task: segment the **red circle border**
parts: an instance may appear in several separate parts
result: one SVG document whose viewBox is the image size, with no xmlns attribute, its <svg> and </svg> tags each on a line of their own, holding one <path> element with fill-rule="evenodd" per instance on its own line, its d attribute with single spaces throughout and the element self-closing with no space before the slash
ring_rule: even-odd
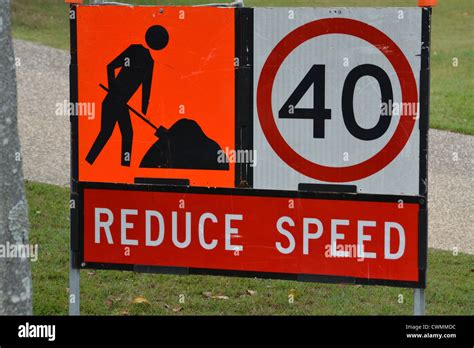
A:
<svg viewBox="0 0 474 348">
<path fill-rule="evenodd" d="M 354 165 L 343 167 L 332 167 L 320 165 L 310 161 L 300 155 L 288 145 L 278 129 L 273 115 L 272 104 L 272 93 L 275 77 L 282 63 L 291 52 L 307 40 L 323 35 L 332 34 L 344 34 L 354 36 L 369 42 L 385 55 L 392 65 L 400 82 L 402 94 L 402 106 L 406 103 L 418 103 L 417 84 L 410 65 L 407 59 L 399 47 L 384 33 L 372 26 L 356 20 L 341 18 L 328 18 L 310 22 L 292 31 L 277 44 L 268 57 L 262 69 L 258 83 L 256 100 L 258 116 L 264 135 L 272 148 L 282 160 L 295 170 L 307 176 L 321 181 L 334 182 L 347 182 L 363 179 L 381 170 L 394 160 L 404 147 L 408 141 L 415 125 L 416 116 L 402 113 L 397 128 L 388 143 L 375 155 L 363 162 Z"/>
</svg>

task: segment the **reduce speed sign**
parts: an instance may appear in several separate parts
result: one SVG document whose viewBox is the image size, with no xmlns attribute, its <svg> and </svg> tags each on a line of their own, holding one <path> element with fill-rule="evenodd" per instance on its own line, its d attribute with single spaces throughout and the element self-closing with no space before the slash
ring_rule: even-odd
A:
<svg viewBox="0 0 474 348">
<path fill-rule="evenodd" d="M 336 184 L 361 193 L 419 195 L 424 188 L 419 187 L 424 174 L 420 170 L 420 159 L 423 155 L 424 130 L 420 128 L 425 116 L 420 110 L 420 73 L 422 69 L 422 30 L 423 12 L 420 8 L 356 9 L 316 9 L 254 9 L 254 148 L 258 155 L 258 163 L 253 169 L 253 188 L 295 190 L 306 184 Z"/>
</svg>

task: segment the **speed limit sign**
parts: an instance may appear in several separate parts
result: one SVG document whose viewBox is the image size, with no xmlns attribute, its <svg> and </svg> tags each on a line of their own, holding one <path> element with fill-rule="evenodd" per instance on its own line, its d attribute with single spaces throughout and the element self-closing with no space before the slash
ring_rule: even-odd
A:
<svg viewBox="0 0 474 348">
<path fill-rule="evenodd" d="M 296 190 L 305 185 L 339 187 L 343 190 L 360 193 L 403 195 L 418 195 L 424 193 L 424 166 L 427 116 L 419 102 L 428 91 L 422 89 L 423 68 L 423 10 L 418 8 L 343 8 L 337 9 L 315 8 L 283 9 L 254 9 L 254 117 L 253 144 L 258 156 L 258 163 L 253 169 L 253 187 L 263 189 Z"/>
</svg>

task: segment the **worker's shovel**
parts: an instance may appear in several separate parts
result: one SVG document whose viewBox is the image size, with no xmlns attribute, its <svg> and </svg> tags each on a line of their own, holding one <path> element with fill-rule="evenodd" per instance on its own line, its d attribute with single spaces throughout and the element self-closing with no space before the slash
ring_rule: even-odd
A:
<svg viewBox="0 0 474 348">
<path fill-rule="evenodd" d="M 157 127 L 144 116 L 133 108 L 127 104 L 126 103 L 127 108 L 134 114 L 139 117 L 139 118 L 145 122 L 155 130 L 155 136 L 159 138 L 168 131 L 168 129 L 162 126 Z M 107 92 L 109 92 L 109 89 L 102 84 L 98 85 Z"/>
<path fill-rule="evenodd" d="M 162 126 L 158 127 L 153 124 L 143 115 L 127 104 L 128 109 L 155 130 L 155 135 L 158 139 L 149 149 L 145 154 L 140 164 L 140 168 L 171 168 L 194 169 L 229 170 L 229 162 L 227 156 L 215 141 L 207 137 L 197 122 L 194 120 L 184 118 L 177 121 L 168 129 Z M 101 88 L 108 92 L 108 88 L 101 84 Z"/>
</svg>

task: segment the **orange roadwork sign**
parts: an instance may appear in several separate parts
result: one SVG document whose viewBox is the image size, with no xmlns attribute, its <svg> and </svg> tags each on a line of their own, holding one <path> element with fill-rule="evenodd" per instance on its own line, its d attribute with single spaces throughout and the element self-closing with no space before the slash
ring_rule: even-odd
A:
<svg viewBox="0 0 474 348">
<path fill-rule="evenodd" d="M 421 7 L 432 7 L 437 5 L 437 0 L 418 0 L 418 6 Z"/>
<path fill-rule="evenodd" d="M 102 5 L 104 6 L 77 6 L 77 13 L 78 173 L 78 180 L 84 182 L 133 183 L 139 178 L 189 179 L 191 185 L 234 187 L 235 165 L 227 163 L 218 168 L 210 164 L 192 163 L 187 156 L 195 150 L 205 147 L 212 156 L 217 156 L 217 150 L 235 149 L 235 128 L 234 9 L 227 8 L 179 7 L 139 7 Z M 149 123 L 140 118 L 137 114 L 147 119 Z M 169 150 L 175 154 L 169 158 Z"/>
</svg>

